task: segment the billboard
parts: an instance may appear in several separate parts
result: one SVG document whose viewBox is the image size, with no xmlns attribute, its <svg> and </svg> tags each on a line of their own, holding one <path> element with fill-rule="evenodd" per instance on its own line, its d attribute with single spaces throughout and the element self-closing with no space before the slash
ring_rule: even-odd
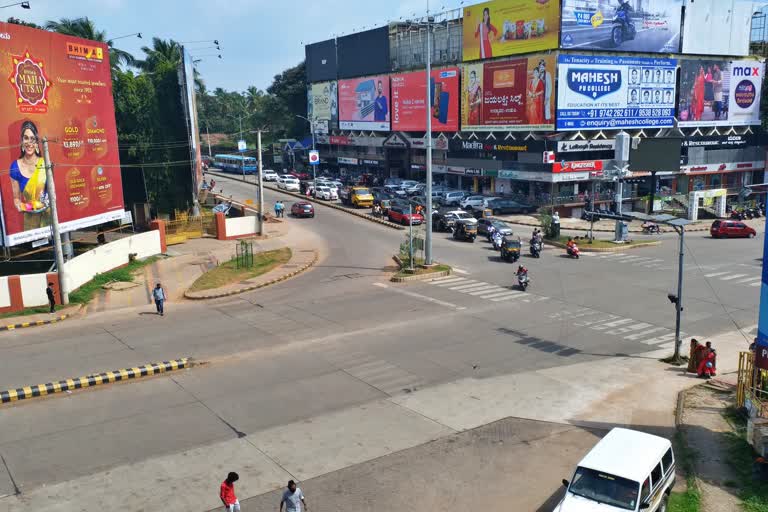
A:
<svg viewBox="0 0 768 512">
<path fill-rule="evenodd" d="M 560 15 L 559 0 L 496 0 L 463 8 L 463 61 L 469 61 L 525 53 L 557 48 Z"/>
<path fill-rule="evenodd" d="M 473 131 L 516 130 L 550 130 L 554 128 L 554 77 L 555 61 L 552 55 L 535 55 L 530 57 L 499 61 L 464 64 L 462 68 L 462 130 Z"/>
<path fill-rule="evenodd" d="M 391 76 L 392 114 L 392 129 L 403 131 L 426 131 L 426 108 L 427 94 L 426 71 L 395 75 Z M 454 67 L 444 69 L 432 70 L 430 78 L 429 108 L 432 119 L 432 131 L 458 131 L 459 123 L 458 117 L 459 93 L 459 69 Z"/>
<path fill-rule="evenodd" d="M 753 11 L 753 2 L 746 0 L 687 0 L 683 28 L 682 52 L 690 54 L 744 56 L 749 55 L 750 31 L 746 29 L 751 26 Z"/>
<path fill-rule="evenodd" d="M 390 71 L 390 47 L 388 26 L 344 36 L 339 38 L 337 46 L 338 78 L 351 78 L 386 73 Z"/>
<path fill-rule="evenodd" d="M 741 125 L 760 125 L 760 114 L 759 110 L 764 64 L 758 61 L 700 60 L 681 60 L 680 69 L 681 73 L 678 118 L 680 127 Z"/>
<path fill-rule="evenodd" d="M 683 0 L 563 0 L 563 8 L 561 30 L 561 48 L 571 48 L 656 53 L 678 53 L 680 44 L 680 34 Z"/>
<path fill-rule="evenodd" d="M 337 66 L 336 43 L 335 39 L 328 40 L 308 45 L 305 46 L 305 56 L 307 81 L 311 83 L 315 82 L 333 80 L 337 79 Z"/>
<path fill-rule="evenodd" d="M 190 160 L 191 164 L 193 196 L 196 198 L 203 180 L 199 125 L 197 112 L 193 61 L 192 57 L 183 46 L 181 50 L 182 56 L 182 61 L 179 66 L 179 81 L 181 94 L 182 96 L 181 101 L 185 114 L 185 119 L 189 138 Z"/>
<path fill-rule="evenodd" d="M 663 58 L 643 58 L 603 56 L 561 55 L 557 58 L 559 82 L 557 104 L 557 130 L 614 129 L 634 129 L 672 127 L 674 121 L 676 60 Z"/>
<path fill-rule="evenodd" d="M 0 182 L 4 243 L 11 246 L 51 236 L 51 216 L 45 168 L 42 156 L 42 137 L 50 138 L 50 156 L 55 168 L 58 216 L 62 233 L 123 218 L 124 212 L 108 48 L 105 44 L 18 25 L 0 22 L 0 32 L 3 36 L 0 52 L 0 72 L 3 82 L 0 98 L 0 170 Z"/>
<path fill-rule="evenodd" d="M 309 88 L 309 94 L 308 107 L 309 113 L 308 118 L 314 121 L 315 134 L 327 134 L 329 131 L 338 127 L 338 104 L 337 81 L 331 81 L 311 84 Z"/>
<path fill-rule="evenodd" d="M 390 78 L 387 74 L 375 76 L 346 80 L 340 80 L 338 84 L 339 122 L 341 130 L 363 130 L 390 131 L 390 104 L 389 100 Z"/>
</svg>

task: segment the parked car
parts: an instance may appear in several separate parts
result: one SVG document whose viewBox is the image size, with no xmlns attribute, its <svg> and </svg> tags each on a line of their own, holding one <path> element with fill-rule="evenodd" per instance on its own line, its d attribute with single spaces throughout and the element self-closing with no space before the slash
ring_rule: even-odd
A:
<svg viewBox="0 0 768 512">
<path fill-rule="evenodd" d="M 337 200 L 338 196 L 335 188 L 331 188 L 327 186 L 323 185 L 315 186 L 315 197 L 319 199 L 330 200 Z"/>
<path fill-rule="evenodd" d="M 277 183 L 278 188 L 283 190 L 290 191 L 299 192 L 300 188 L 300 183 L 298 179 L 292 175 L 283 175 L 278 178 Z"/>
<path fill-rule="evenodd" d="M 313 218 L 315 214 L 313 205 L 311 203 L 304 201 L 299 201 L 301 202 L 294 203 L 291 208 L 291 214 L 296 217 L 306 217 Z"/>
<path fill-rule="evenodd" d="M 433 212 L 433 230 L 442 232 L 449 231 L 453 229 L 456 221 L 462 219 L 470 220 L 475 220 L 472 215 L 462 210 L 449 210 L 451 211 Z"/>
<path fill-rule="evenodd" d="M 463 209 L 468 210 L 474 209 L 483 208 L 485 203 L 486 197 L 481 195 L 470 195 L 461 200 L 459 204 Z"/>
<path fill-rule="evenodd" d="M 424 221 L 424 217 L 422 215 L 415 213 L 409 213 L 408 209 L 401 206 L 390 206 L 387 216 L 390 222 L 397 223 L 404 225 L 419 225 Z"/>
<path fill-rule="evenodd" d="M 756 231 L 751 227 L 740 221 L 722 220 L 715 220 L 710 227 L 710 233 L 713 238 L 749 237 L 748 238 L 756 236 Z"/>
<path fill-rule="evenodd" d="M 277 181 L 278 177 L 278 175 L 274 170 L 268 169 L 263 169 L 262 172 L 262 179 L 265 181 Z"/>
<path fill-rule="evenodd" d="M 309 180 L 311 177 L 309 173 L 303 172 L 294 171 L 290 173 L 290 174 L 297 178 L 297 179 L 301 181 L 304 180 Z"/>
<path fill-rule="evenodd" d="M 535 210 L 535 207 L 518 202 L 511 199 L 495 199 L 487 202 L 487 209 L 491 209 L 492 215 L 505 214 L 523 214 L 530 213 Z"/>
<path fill-rule="evenodd" d="M 667 503 L 676 479 L 676 463 L 671 442 L 667 439 L 642 432 L 621 428 L 613 428 L 604 438 L 600 440 L 578 464 L 570 481 L 565 479 L 561 482 L 566 488 L 565 496 L 555 508 L 556 512 L 571 512 L 588 510 L 662 512 L 667 510 Z"/>
<path fill-rule="evenodd" d="M 374 198 L 373 196 L 367 187 L 352 186 L 354 187 L 345 187 L 340 190 L 338 195 L 344 205 L 360 208 L 372 208 Z"/>
<path fill-rule="evenodd" d="M 487 236 L 490 230 L 491 226 L 497 231 L 501 233 L 504 236 L 510 236 L 513 234 L 513 230 L 509 226 L 509 225 L 501 221 L 493 219 L 486 218 L 482 218 L 478 220 L 478 234 L 480 235 Z"/>
<path fill-rule="evenodd" d="M 404 188 L 399 184 L 389 184 L 385 186 L 385 190 L 391 194 L 395 195 L 399 197 L 406 197 L 407 194 Z"/>
<path fill-rule="evenodd" d="M 450 206 L 458 206 L 463 198 L 466 196 L 465 192 L 459 191 L 452 191 L 444 193 L 440 201 L 443 205 Z"/>
</svg>

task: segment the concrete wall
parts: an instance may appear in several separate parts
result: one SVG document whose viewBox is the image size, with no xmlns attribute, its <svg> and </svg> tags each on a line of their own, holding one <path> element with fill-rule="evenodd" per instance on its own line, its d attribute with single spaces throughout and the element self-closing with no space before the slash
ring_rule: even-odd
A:
<svg viewBox="0 0 768 512">
<path fill-rule="evenodd" d="M 81 255 L 65 263 L 65 268 L 67 275 L 67 291 L 71 292 L 90 280 L 97 274 L 105 272 L 129 263 L 129 254 L 136 253 L 136 257 L 140 259 L 162 253 L 161 233 L 157 230 L 153 230 L 121 239 L 96 248 Z"/>
<path fill-rule="evenodd" d="M 44 305 L 48 303 L 47 295 L 45 291 L 48 282 L 47 278 L 47 274 L 31 274 L 19 276 L 21 284 L 22 300 L 25 308 L 28 307 Z"/>
<path fill-rule="evenodd" d="M 226 230 L 226 237 L 229 238 L 239 237 L 247 235 L 254 235 L 257 231 L 257 217 L 253 216 L 246 216 L 244 217 L 226 218 L 225 228 Z"/>
</svg>

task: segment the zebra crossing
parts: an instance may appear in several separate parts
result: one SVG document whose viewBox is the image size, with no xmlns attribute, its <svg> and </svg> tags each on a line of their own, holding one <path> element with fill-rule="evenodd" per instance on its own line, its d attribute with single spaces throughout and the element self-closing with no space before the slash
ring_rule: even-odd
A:
<svg viewBox="0 0 768 512">
<path fill-rule="evenodd" d="M 662 270 L 668 270 L 673 268 L 673 266 L 666 264 L 664 259 L 660 258 L 637 255 L 623 253 L 619 252 L 615 253 L 606 253 L 582 252 L 581 254 L 595 259 L 606 260 L 628 264 L 634 266 Z"/>
<path fill-rule="evenodd" d="M 675 342 L 675 330 L 659 326 L 627 317 L 608 313 L 585 307 L 575 306 L 550 315 L 550 319 L 554 321 L 569 321 L 576 327 L 589 329 L 626 340 L 640 343 L 660 349 L 673 349 Z M 680 336 L 683 341 L 691 336 L 681 331 Z"/>
<path fill-rule="evenodd" d="M 517 301 L 528 303 L 541 302 L 550 299 L 548 297 L 539 296 L 495 284 L 485 282 L 471 279 L 466 277 L 458 277 L 454 275 L 434 279 L 427 282 L 434 286 L 466 294 L 470 296 L 485 300 L 492 302 Z"/>
<path fill-rule="evenodd" d="M 424 379 L 388 361 L 380 359 L 359 351 L 334 351 L 323 354 L 335 367 L 353 377 L 377 389 L 390 396 L 398 394 L 411 392 L 427 384 Z"/>
<path fill-rule="evenodd" d="M 754 276 L 747 273 L 742 273 L 730 271 L 717 271 L 715 272 L 709 272 L 704 274 L 704 277 L 708 279 L 715 279 L 736 284 L 753 287 L 760 287 L 762 278 L 760 275 Z"/>
</svg>

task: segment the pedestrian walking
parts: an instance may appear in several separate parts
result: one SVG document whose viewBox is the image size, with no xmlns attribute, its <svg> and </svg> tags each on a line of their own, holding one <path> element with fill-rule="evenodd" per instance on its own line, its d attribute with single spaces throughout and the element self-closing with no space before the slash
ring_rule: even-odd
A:
<svg viewBox="0 0 768 512">
<path fill-rule="evenodd" d="M 239 475 L 235 472 L 229 472 L 227 478 L 222 483 L 220 487 L 220 498 L 224 505 L 227 512 L 240 512 L 240 504 L 235 494 L 234 483 L 239 480 Z"/>
<path fill-rule="evenodd" d="M 53 286 L 53 282 L 48 282 L 46 289 L 46 294 L 49 302 L 50 308 L 50 312 L 51 314 L 55 312 L 55 295 Z"/>
<path fill-rule="evenodd" d="M 276 201 L 274 205 L 274 209 L 275 215 L 276 218 L 280 217 L 280 201 Z"/>
<path fill-rule="evenodd" d="M 280 505 L 280 512 L 283 512 L 283 505 L 285 505 L 285 512 L 301 512 L 302 508 L 302 504 L 305 511 L 308 509 L 304 496 L 300 488 L 298 488 L 296 484 L 292 479 L 288 483 L 287 490 L 283 493 Z"/>
<path fill-rule="evenodd" d="M 157 312 L 160 316 L 164 316 L 164 303 L 167 297 L 163 288 L 160 283 L 157 283 L 152 293 L 156 306 Z"/>
<path fill-rule="evenodd" d="M 282 201 L 279 201 L 277 202 L 278 206 L 279 217 L 284 217 L 284 205 Z"/>
</svg>

